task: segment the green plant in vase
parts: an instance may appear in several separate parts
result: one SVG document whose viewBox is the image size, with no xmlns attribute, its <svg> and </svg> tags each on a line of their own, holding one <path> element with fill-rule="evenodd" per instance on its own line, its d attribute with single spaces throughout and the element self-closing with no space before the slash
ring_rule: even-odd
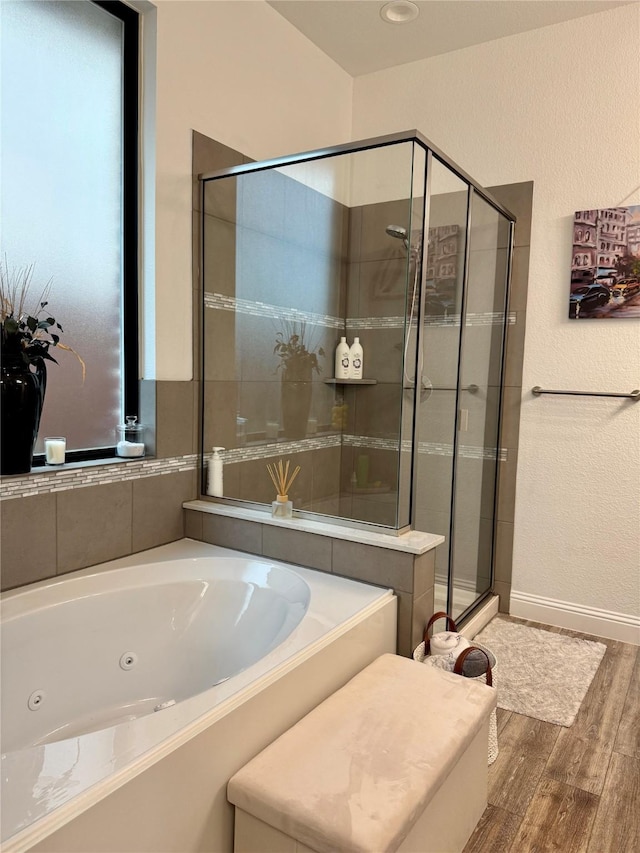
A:
<svg viewBox="0 0 640 853">
<path fill-rule="evenodd" d="M 320 373 L 321 369 L 318 359 L 325 356 L 323 348 L 313 343 L 308 335 L 305 322 L 285 323 L 285 330 L 276 332 L 276 341 L 273 352 L 278 356 L 279 360 L 276 371 L 281 371 L 282 381 L 282 391 L 281 396 L 284 437 L 294 439 L 305 438 L 311 402 L 313 372 Z"/>
<path fill-rule="evenodd" d="M 0 264 L 0 287 L 1 423 L 0 473 L 5 474 L 29 473 L 32 464 L 33 448 L 37 436 L 46 388 L 47 373 L 46 361 L 57 362 L 49 350 L 54 347 L 72 352 L 81 362 L 84 382 L 85 364 L 74 350 L 60 341 L 63 328 L 47 310 L 51 281 L 46 284 L 37 300 L 32 297 L 33 264 L 10 270 L 5 256 Z"/>
<path fill-rule="evenodd" d="M 293 381 L 311 380 L 313 371 L 319 374 L 321 370 L 318 360 L 319 356 L 324 357 L 325 353 L 323 348 L 311 344 L 308 348 L 305 340 L 306 332 L 306 324 L 302 322 L 298 323 L 285 323 L 285 331 L 276 332 L 276 342 L 273 352 L 278 355 L 280 361 L 276 370 L 282 370 L 284 378 Z"/>
</svg>

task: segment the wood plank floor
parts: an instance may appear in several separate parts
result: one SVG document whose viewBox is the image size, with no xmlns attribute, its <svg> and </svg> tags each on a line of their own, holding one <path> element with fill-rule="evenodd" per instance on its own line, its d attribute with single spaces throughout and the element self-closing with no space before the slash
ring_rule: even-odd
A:
<svg viewBox="0 0 640 853">
<path fill-rule="evenodd" d="M 639 647 L 510 617 L 503 617 L 519 623 L 604 643 L 607 650 L 573 725 L 568 728 L 543 722 L 508 711 L 498 710 L 499 756 L 489 770 L 489 804 L 463 853 L 640 853 L 640 654 Z"/>
</svg>

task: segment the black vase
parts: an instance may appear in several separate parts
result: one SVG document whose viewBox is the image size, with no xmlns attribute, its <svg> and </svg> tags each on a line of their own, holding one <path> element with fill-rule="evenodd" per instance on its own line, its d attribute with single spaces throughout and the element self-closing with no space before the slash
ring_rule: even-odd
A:
<svg viewBox="0 0 640 853">
<path fill-rule="evenodd" d="M 0 372 L 1 408 L 1 421 L 0 474 L 20 474 L 29 473 L 31 469 L 35 442 L 37 437 L 46 386 L 46 367 L 42 360 L 37 362 L 32 370 L 20 355 L 9 355 L 3 354 Z"/>
<path fill-rule="evenodd" d="M 303 371 L 285 371 L 282 378 L 281 393 L 281 402 L 284 437 L 290 439 L 301 439 L 306 437 L 312 394 L 311 368 Z"/>
</svg>

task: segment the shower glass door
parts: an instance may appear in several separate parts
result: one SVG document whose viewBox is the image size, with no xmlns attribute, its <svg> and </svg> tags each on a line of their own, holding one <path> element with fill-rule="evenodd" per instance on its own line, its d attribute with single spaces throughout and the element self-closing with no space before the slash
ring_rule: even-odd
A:
<svg viewBox="0 0 640 853">
<path fill-rule="evenodd" d="M 506 301 L 511 240 L 510 221 L 461 177 L 433 155 L 428 169 L 427 248 L 424 261 L 423 290 L 424 311 L 421 342 L 423 364 L 422 387 L 417 406 L 414 476 L 414 525 L 417 530 L 444 535 L 445 543 L 436 550 L 434 610 L 445 610 L 458 620 L 491 589 L 501 396 Z"/>
<path fill-rule="evenodd" d="M 423 362 L 421 390 L 417 404 L 414 468 L 414 526 L 417 530 L 443 535 L 446 542 L 436 550 L 436 571 L 434 593 L 434 611 L 446 610 L 449 586 L 454 468 L 459 361 L 467 231 L 469 189 L 467 184 L 442 162 L 433 156 L 429 170 L 428 228 L 424 261 L 424 313 L 421 342 Z"/>
<path fill-rule="evenodd" d="M 472 189 L 466 284 L 462 315 L 456 438 L 454 457 L 454 482 L 452 498 L 452 532 L 448 608 L 454 618 L 458 618 L 491 589 L 498 459 L 500 454 L 499 441 L 503 352 L 510 249 L 510 221 Z"/>
</svg>

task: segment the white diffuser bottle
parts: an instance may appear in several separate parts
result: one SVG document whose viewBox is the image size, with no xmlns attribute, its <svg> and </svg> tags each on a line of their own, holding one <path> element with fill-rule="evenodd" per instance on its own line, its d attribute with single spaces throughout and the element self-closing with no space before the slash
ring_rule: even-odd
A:
<svg viewBox="0 0 640 853">
<path fill-rule="evenodd" d="M 359 337 L 355 337 L 353 343 L 350 348 L 349 358 L 350 364 L 349 378 L 354 379 L 363 379 L 363 349 L 359 341 Z"/>
<path fill-rule="evenodd" d="M 209 496 L 223 497 L 223 460 L 220 454 L 225 448 L 223 447 L 212 447 L 213 452 L 208 462 L 207 493 Z"/>
<path fill-rule="evenodd" d="M 346 341 L 346 337 L 342 336 L 340 342 L 336 348 L 335 359 L 335 379 L 345 379 L 349 378 L 350 372 L 350 348 Z"/>
</svg>

